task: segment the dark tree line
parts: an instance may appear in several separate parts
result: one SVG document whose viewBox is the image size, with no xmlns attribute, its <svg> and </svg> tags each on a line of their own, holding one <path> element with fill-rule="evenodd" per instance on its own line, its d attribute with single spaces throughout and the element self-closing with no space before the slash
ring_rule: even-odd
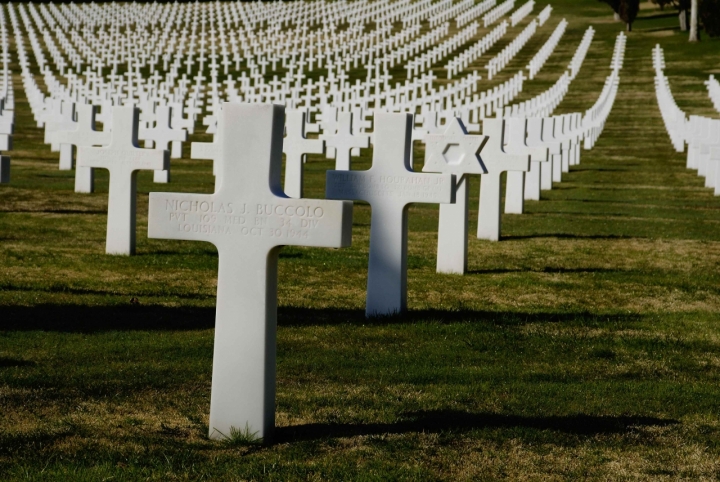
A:
<svg viewBox="0 0 720 482">
<path fill-rule="evenodd" d="M 690 30 L 690 41 L 695 41 L 699 39 L 698 30 L 701 25 L 710 37 L 720 36 L 720 0 L 650 0 L 662 9 L 667 7 L 677 9 L 681 28 L 682 31 Z M 626 23 L 628 32 L 632 30 L 632 26 L 639 12 L 640 0 L 600 0 L 610 6 L 615 13 L 616 17 Z"/>
</svg>

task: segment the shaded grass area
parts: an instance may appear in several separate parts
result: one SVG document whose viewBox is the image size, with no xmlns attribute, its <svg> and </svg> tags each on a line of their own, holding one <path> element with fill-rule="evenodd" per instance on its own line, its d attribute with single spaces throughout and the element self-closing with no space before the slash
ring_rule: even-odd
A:
<svg viewBox="0 0 720 482">
<path fill-rule="evenodd" d="M 666 51 L 667 73 L 680 107 L 689 113 L 716 116 L 702 83 L 709 73 L 720 71 L 719 43 L 715 39 L 691 46 L 665 15 L 645 3 L 629 40 L 617 103 L 599 143 L 539 202 L 527 202 L 525 215 L 503 215 L 503 240 L 496 244 L 470 239 L 469 274 L 463 277 L 435 274 L 437 205 L 411 207 L 407 315 L 369 320 L 363 318 L 370 214 L 368 205 L 355 205 L 352 248 L 340 250 L 286 248 L 281 252 L 279 272 L 277 432 L 273 446 L 239 446 L 207 440 L 217 263 L 216 250 L 210 244 L 146 239 L 148 191 L 212 192 L 210 162 L 173 160 L 173 183 L 154 185 L 148 172 L 139 174 L 138 256 L 126 258 L 104 256 L 107 173 L 99 170 L 95 195 L 74 194 L 72 172 L 57 172 L 57 156 L 41 143 L 41 131 L 35 128 L 17 75 L 17 123 L 11 185 L 0 186 L 0 478 L 43 480 L 348 480 L 644 479 L 648 480 L 715 479 L 719 478 L 720 274 L 720 203 L 669 144 L 654 98 L 651 48 L 659 41 Z M 564 16 L 569 21 L 568 32 L 536 80 L 528 81 L 518 101 L 533 97 L 551 85 L 567 65 L 588 24 L 598 30 L 585 63 L 558 112 L 585 111 L 595 102 L 607 73 L 616 33 L 624 28 L 599 1 L 556 0 L 551 20 L 487 88 L 502 82 L 526 64 Z M 308 197 L 324 197 L 324 173 L 333 162 L 313 157 L 306 165 Z M 479 69 L 506 41 L 472 65 Z M 353 166 L 368 168 L 369 150 Z M 479 181 L 471 180 L 471 196 L 477 200 Z M 472 209 L 470 233 L 476 228 L 477 210 Z M 415 147 L 416 167 L 421 163 L 422 149 Z M 527 18 L 505 41 L 525 27 Z"/>
</svg>

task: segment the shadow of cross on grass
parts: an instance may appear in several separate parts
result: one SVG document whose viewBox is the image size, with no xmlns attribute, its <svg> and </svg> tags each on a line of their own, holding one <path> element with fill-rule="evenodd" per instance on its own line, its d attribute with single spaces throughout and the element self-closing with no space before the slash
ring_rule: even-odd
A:
<svg viewBox="0 0 720 482">
<path fill-rule="evenodd" d="M 623 434 L 641 427 L 660 427 L 678 424 L 678 420 L 644 416 L 597 416 L 581 414 L 562 416 L 524 416 L 489 413 L 473 413 L 451 410 L 434 410 L 403 413 L 400 421 L 389 423 L 348 424 L 318 423 L 276 428 L 275 443 L 292 442 L 330 438 L 388 434 L 461 432 L 476 430 L 499 428 L 519 428 L 554 431 L 573 435 L 588 436 L 603 434 Z"/>
<path fill-rule="evenodd" d="M 155 305 L 132 305 L 88 306 L 53 304 L 43 304 L 32 306 L 3 306 L 3 315 L 0 321 L 0 332 L 15 331 L 37 331 L 89 333 L 109 331 L 185 331 L 213 329 L 215 322 L 215 307 L 170 307 Z M 358 326 L 410 325 L 429 321 L 444 323 L 466 322 L 516 326 L 537 323 L 578 322 L 591 325 L 607 323 L 632 323 L 642 320 L 642 315 L 630 313 L 599 314 L 588 312 L 537 312 L 452 309 L 411 310 L 401 315 L 382 316 L 366 319 L 364 309 L 284 307 L 278 307 L 278 326 L 287 327 L 353 325 Z"/>
</svg>

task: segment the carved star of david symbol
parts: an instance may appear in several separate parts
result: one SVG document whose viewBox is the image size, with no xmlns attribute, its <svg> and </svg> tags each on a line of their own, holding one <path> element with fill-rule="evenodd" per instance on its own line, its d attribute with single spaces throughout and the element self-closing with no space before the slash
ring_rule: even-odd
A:
<svg viewBox="0 0 720 482">
<path fill-rule="evenodd" d="M 425 146 L 426 150 L 425 161 L 422 172 L 438 172 L 454 174 L 459 178 L 466 174 L 487 174 L 488 171 L 479 154 L 487 142 L 489 137 L 481 135 L 469 135 L 460 119 L 454 118 L 448 124 L 443 134 L 428 134 L 425 139 Z"/>
</svg>

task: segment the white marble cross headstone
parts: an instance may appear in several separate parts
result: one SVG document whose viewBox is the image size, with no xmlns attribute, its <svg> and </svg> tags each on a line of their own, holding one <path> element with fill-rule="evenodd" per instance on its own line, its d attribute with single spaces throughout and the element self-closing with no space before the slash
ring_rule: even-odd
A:
<svg viewBox="0 0 720 482">
<path fill-rule="evenodd" d="M 407 256 L 407 208 L 412 203 L 453 203 L 453 176 L 449 174 L 431 174 L 414 172 L 411 167 L 411 147 L 412 114 L 375 113 L 374 122 L 374 146 L 372 167 L 366 171 L 342 171 L 336 170 L 327 172 L 326 197 L 330 199 L 346 199 L 367 201 L 372 208 L 366 311 L 366 316 L 387 315 L 401 313 L 406 310 Z"/>
<path fill-rule="evenodd" d="M 187 140 L 187 131 L 184 129 L 179 129 L 171 127 L 171 107 L 167 106 L 158 106 L 155 113 L 155 127 L 142 130 L 139 137 L 143 140 L 151 140 L 154 144 L 156 150 L 168 150 L 170 142 L 177 141 L 183 142 Z M 169 167 L 164 170 L 155 171 L 153 181 L 157 183 L 166 183 L 170 182 L 170 172 Z"/>
<path fill-rule="evenodd" d="M 333 148 L 336 152 L 336 170 L 350 170 L 350 153 L 355 148 L 368 148 L 370 145 L 370 137 L 367 135 L 353 135 L 353 114 L 349 112 L 338 113 L 337 130 L 335 134 L 324 134 L 319 137 L 325 141 L 328 147 Z"/>
<path fill-rule="evenodd" d="M 78 148 L 82 146 L 86 147 L 97 146 L 104 146 L 109 144 L 111 139 L 110 130 L 106 129 L 102 131 L 95 130 L 95 119 L 97 107 L 90 104 L 76 104 L 77 121 L 74 125 L 75 129 L 54 131 L 50 133 L 49 140 L 54 143 L 64 143 Z M 94 176 L 92 167 L 83 167 L 76 164 L 75 183 L 75 192 L 82 193 L 92 193 L 94 190 Z"/>
<path fill-rule="evenodd" d="M 53 132 L 63 130 L 73 130 L 76 128 L 75 113 L 75 103 L 68 101 L 55 100 L 53 103 L 54 109 L 51 116 L 49 116 L 45 123 L 45 130 L 44 143 L 51 143 L 51 151 L 55 152 L 60 151 L 59 170 L 72 170 L 73 147 L 72 144 L 57 142 L 51 142 L 50 138 Z"/>
<path fill-rule="evenodd" d="M 477 238 L 493 241 L 498 241 L 500 237 L 501 223 L 500 205 L 501 199 L 501 174 L 506 171 L 529 171 L 530 155 L 512 155 L 507 153 L 504 148 L 505 125 L 501 118 L 483 119 L 483 135 L 489 137 L 482 158 L 488 173 L 481 176 Z"/>
<path fill-rule="evenodd" d="M 275 370 L 278 254 L 282 246 L 344 247 L 350 245 L 352 222 L 352 203 L 311 199 L 289 199 L 281 190 L 283 107 L 274 105 L 224 103 L 218 127 L 221 143 L 221 173 L 215 194 L 150 193 L 148 234 L 150 238 L 206 241 L 215 245 L 219 253 L 218 283 L 210 417 L 210 437 L 217 438 L 229 435 L 232 428 L 257 432 L 258 437 L 269 440 L 274 427 L 275 405 Z"/>
<path fill-rule="evenodd" d="M 107 254 L 130 255 L 135 252 L 137 170 L 153 170 L 166 169 L 169 162 L 168 151 L 138 148 L 138 138 L 139 110 L 131 105 L 127 107 L 112 107 L 112 130 L 110 144 L 105 147 L 92 147 L 82 146 L 78 148 L 77 163 L 79 167 L 108 169 L 110 174 L 106 250 Z"/>
<path fill-rule="evenodd" d="M 300 110 L 290 110 L 286 111 L 286 136 L 283 142 L 283 151 L 286 155 L 285 166 L 284 192 L 289 197 L 298 199 L 303 197 L 303 166 L 306 154 L 322 154 L 324 151 L 324 141 L 319 139 L 307 139 L 305 127 L 306 123 L 306 109 Z"/>
<path fill-rule="evenodd" d="M 172 113 L 171 126 L 172 129 L 185 129 L 189 135 L 194 133 L 194 123 L 191 117 L 185 118 L 183 115 L 183 105 L 180 101 L 176 103 L 169 103 Z M 177 140 L 171 142 L 171 158 L 182 158 L 182 142 Z"/>
<path fill-rule="evenodd" d="M 530 147 L 527 142 L 527 120 L 524 118 L 507 118 L 505 122 L 506 138 L 505 151 L 510 154 L 520 155 L 524 156 L 529 155 L 531 159 L 531 167 L 537 163 L 548 160 L 548 147 Z M 506 177 L 505 213 L 512 214 L 522 214 L 524 210 L 526 172 L 519 170 L 508 170 Z"/>
<path fill-rule="evenodd" d="M 468 134 L 460 118 L 450 120 L 443 134 L 425 134 L 425 161 L 422 172 L 441 172 L 455 175 L 455 204 L 440 204 L 438 232 L 437 272 L 444 273 L 464 274 L 467 269 L 468 231 L 468 174 L 484 174 L 488 173 L 479 154 L 488 139 L 484 136 Z"/>
<path fill-rule="evenodd" d="M 535 159 L 531 159 L 531 167 L 526 176 L 524 198 L 527 200 L 535 200 L 539 202 L 542 185 L 542 172 L 550 173 L 551 168 L 551 164 L 550 160 L 553 155 L 560 154 L 560 148 L 559 144 L 554 144 L 550 145 L 542 140 L 542 133 L 544 118 L 539 117 L 527 118 L 527 137 L 526 142 L 529 147 L 540 147 L 548 149 L 547 157 L 543 160 L 539 161 Z"/>
</svg>

